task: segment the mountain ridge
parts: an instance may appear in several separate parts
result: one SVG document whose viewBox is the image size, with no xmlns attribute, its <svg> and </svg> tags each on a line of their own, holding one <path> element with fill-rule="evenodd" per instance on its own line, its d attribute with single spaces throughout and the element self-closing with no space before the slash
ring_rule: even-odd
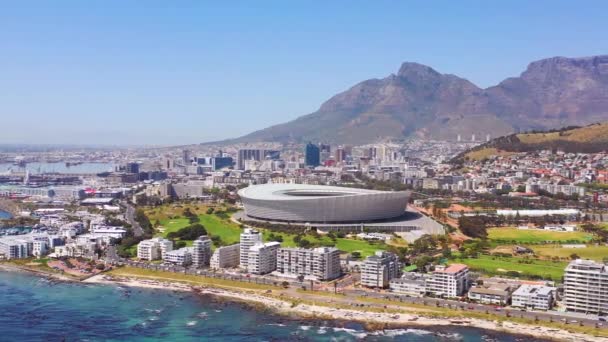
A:
<svg viewBox="0 0 608 342">
<path fill-rule="evenodd" d="M 331 97 L 320 105 L 318 110 L 284 123 L 271 126 L 223 143 L 259 142 L 291 142 L 322 141 L 334 143 L 362 144 L 384 139 L 401 139 L 413 136 L 436 139 L 455 140 L 458 135 L 467 140 L 474 134 L 479 141 L 487 135 L 494 137 L 530 129 L 548 129 L 573 125 L 582 125 L 608 120 L 608 55 L 575 58 L 553 57 L 532 62 L 519 76 L 507 78 L 496 85 L 483 89 L 466 79 L 455 75 L 441 73 L 429 66 L 413 62 L 403 62 L 396 73 L 383 78 L 365 80 Z"/>
</svg>

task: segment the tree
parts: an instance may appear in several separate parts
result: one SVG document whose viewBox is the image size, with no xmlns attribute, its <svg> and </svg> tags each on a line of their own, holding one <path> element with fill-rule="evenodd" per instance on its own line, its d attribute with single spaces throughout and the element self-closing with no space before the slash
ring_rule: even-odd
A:
<svg viewBox="0 0 608 342">
<path fill-rule="evenodd" d="M 197 223 L 194 224 L 190 225 L 179 230 L 175 232 L 171 232 L 167 234 L 167 238 L 172 239 L 189 240 L 193 240 L 197 239 L 200 235 L 207 235 L 207 232 L 203 225 Z"/>
<path fill-rule="evenodd" d="M 224 245 L 224 243 L 221 238 L 222 237 L 218 236 L 214 235 L 215 236 L 211 236 L 211 239 L 214 245 L 214 246 L 219 247 Z"/>
<path fill-rule="evenodd" d="M 302 248 L 309 248 L 311 246 L 311 242 L 309 240 L 305 239 L 301 239 L 298 243 L 298 246 Z"/>
<path fill-rule="evenodd" d="M 570 256 L 571 260 L 575 260 L 580 258 L 576 253 L 572 253 Z"/>
<path fill-rule="evenodd" d="M 361 257 L 361 253 L 358 251 L 354 251 L 351 253 L 351 257 L 354 259 L 360 259 Z"/>
<path fill-rule="evenodd" d="M 206 210 L 206 214 L 210 215 L 213 214 L 214 210 L 215 209 L 211 207 Z"/>
</svg>

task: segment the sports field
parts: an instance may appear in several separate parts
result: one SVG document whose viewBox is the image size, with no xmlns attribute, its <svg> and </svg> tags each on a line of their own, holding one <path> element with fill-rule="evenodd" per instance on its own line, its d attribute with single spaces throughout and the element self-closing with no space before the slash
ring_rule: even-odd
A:
<svg viewBox="0 0 608 342">
<path fill-rule="evenodd" d="M 512 243 L 523 244 L 532 244 L 558 242 L 563 243 L 584 243 L 589 241 L 592 239 L 592 235 L 584 232 L 557 232 L 535 229 L 522 230 L 515 228 L 490 228 L 488 231 L 488 238 L 494 242 L 510 244 Z"/>
<path fill-rule="evenodd" d="M 573 254 L 577 254 L 580 258 L 601 261 L 608 256 L 608 246 L 588 246 L 584 248 L 565 248 L 561 246 L 549 245 L 551 246 L 531 246 L 535 253 L 540 256 L 550 258 L 550 257 L 569 258 Z"/>
<path fill-rule="evenodd" d="M 555 281 L 560 281 L 568 262 L 562 261 L 553 262 L 555 261 L 530 259 L 526 260 L 522 258 L 516 257 L 509 258 L 497 257 L 486 255 L 481 255 L 477 258 L 454 259 L 451 263 L 463 263 L 467 265 L 473 270 L 481 272 L 490 275 L 508 275 L 509 271 L 518 272 L 522 279 L 530 276 L 541 277 L 547 279 L 551 279 Z"/>
</svg>

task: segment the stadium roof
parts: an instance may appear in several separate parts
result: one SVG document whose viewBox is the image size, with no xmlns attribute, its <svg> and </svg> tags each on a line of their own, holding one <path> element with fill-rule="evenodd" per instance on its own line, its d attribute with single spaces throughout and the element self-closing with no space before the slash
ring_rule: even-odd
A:
<svg viewBox="0 0 608 342">
<path fill-rule="evenodd" d="M 296 200 L 335 197 L 357 196 L 363 194 L 368 194 L 387 193 L 383 191 L 353 188 L 320 185 L 298 184 L 265 184 L 263 185 L 250 186 L 239 191 L 239 196 L 246 197 L 253 199 L 270 200 Z"/>
</svg>

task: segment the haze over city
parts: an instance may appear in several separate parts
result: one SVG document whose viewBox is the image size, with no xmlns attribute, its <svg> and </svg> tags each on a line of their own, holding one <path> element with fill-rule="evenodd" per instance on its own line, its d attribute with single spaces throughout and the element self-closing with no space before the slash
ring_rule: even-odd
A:
<svg viewBox="0 0 608 342">
<path fill-rule="evenodd" d="M 366 79 L 384 77 L 397 72 L 402 62 L 410 61 L 428 65 L 443 73 L 456 74 L 484 88 L 521 73 L 531 61 L 554 56 L 580 57 L 602 54 L 608 45 L 604 32 L 606 4 L 597 0 L 582 6 L 576 3 L 545 1 L 513 1 L 501 4 L 478 1 L 427 3 L 422 2 L 304 3 L 281 2 L 214 4 L 195 1 L 138 3 L 130 1 L 90 2 L 68 1 L 64 2 L 21 1 L 3 4 L 0 14 L 2 50 L 1 54 L 0 105 L 3 129 L 0 143 L 47 144 L 169 145 L 197 143 L 236 137 L 316 111 L 325 100 Z"/>
</svg>

